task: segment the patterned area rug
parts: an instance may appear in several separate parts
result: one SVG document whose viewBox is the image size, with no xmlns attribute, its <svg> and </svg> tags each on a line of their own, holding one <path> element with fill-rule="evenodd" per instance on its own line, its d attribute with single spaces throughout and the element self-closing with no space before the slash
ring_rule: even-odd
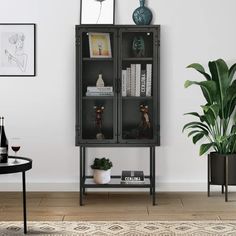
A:
<svg viewBox="0 0 236 236">
<path fill-rule="evenodd" d="M 98 236 L 151 236 L 155 235 L 162 236 L 176 236 L 180 235 L 191 236 L 208 236 L 212 235 L 216 236 L 231 235 L 236 235 L 236 222 L 223 221 L 114 221 L 110 222 L 100 221 L 93 222 L 89 221 L 69 222 L 65 221 L 58 221 L 56 222 L 28 222 L 28 235 L 68 235 L 91 236 L 89 235 Z M 8 236 L 23 235 L 23 226 L 22 222 L 0 222 L 0 236 Z"/>
</svg>

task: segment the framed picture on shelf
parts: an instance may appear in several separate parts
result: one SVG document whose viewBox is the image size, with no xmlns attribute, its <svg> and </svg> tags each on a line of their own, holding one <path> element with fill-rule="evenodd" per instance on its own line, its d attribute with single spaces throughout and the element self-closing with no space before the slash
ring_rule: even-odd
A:
<svg viewBox="0 0 236 236">
<path fill-rule="evenodd" d="M 80 0 L 80 24 L 114 24 L 115 14 L 115 5 L 114 0 Z"/>
<path fill-rule="evenodd" d="M 35 31 L 36 25 L 32 23 L 7 23 L 3 24 L 0 24 L 0 76 L 17 76 L 15 77 L 22 76 L 36 76 L 35 61 L 36 56 L 35 43 Z"/>
<path fill-rule="evenodd" d="M 88 33 L 89 39 L 89 40 L 90 58 L 110 58 L 112 57 L 111 48 L 110 36 L 109 33 Z"/>
</svg>

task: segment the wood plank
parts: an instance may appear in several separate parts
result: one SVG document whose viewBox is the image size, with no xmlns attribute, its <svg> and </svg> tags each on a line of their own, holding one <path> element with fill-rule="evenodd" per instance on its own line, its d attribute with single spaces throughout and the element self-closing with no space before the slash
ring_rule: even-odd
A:
<svg viewBox="0 0 236 236">
<path fill-rule="evenodd" d="M 29 220 L 117 220 L 221 220 L 236 220 L 236 201 L 232 198 L 236 197 L 236 193 L 230 193 L 230 202 L 224 202 L 224 196 L 218 192 L 208 199 L 205 192 L 189 193 L 180 192 L 174 193 L 157 193 L 157 205 L 153 206 L 150 196 L 147 192 L 143 193 L 128 192 L 124 193 L 114 192 L 107 192 L 101 193 L 91 192 L 86 195 L 84 199 L 85 206 L 79 206 L 79 192 L 32 192 L 27 194 L 27 208 Z M 22 220 L 22 193 L 4 192 L 0 194 L 0 221 L 7 220 Z"/>
</svg>

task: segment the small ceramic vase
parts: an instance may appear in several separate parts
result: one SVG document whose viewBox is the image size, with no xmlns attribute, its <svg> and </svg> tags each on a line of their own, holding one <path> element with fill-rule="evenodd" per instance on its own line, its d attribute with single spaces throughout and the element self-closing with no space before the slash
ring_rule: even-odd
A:
<svg viewBox="0 0 236 236">
<path fill-rule="evenodd" d="M 104 82 L 102 78 L 102 74 L 99 74 L 98 78 L 96 82 L 96 87 L 104 87 Z"/>
<path fill-rule="evenodd" d="M 151 23 L 152 19 L 152 14 L 151 10 L 144 6 L 145 2 L 145 0 L 139 0 L 140 2 L 140 7 L 137 8 L 133 13 L 133 21 L 134 21 L 136 25 L 149 25 Z"/>
</svg>

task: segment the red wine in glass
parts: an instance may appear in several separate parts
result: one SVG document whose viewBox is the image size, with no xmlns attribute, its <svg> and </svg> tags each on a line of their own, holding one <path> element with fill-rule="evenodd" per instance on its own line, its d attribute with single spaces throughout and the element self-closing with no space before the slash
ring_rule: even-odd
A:
<svg viewBox="0 0 236 236">
<path fill-rule="evenodd" d="M 12 150 L 16 153 L 15 154 L 20 150 L 20 146 L 11 146 Z"/>
<path fill-rule="evenodd" d="M 11 137 L 11 148 L 15 153 L 15 159 L 14 163 L 18 163 L 17 156 L 17 152 L 20 150 L 21 146 L 21 141 L 20 143 L 21 139 L 17 137 L 13 137 L 12 139 Z"/>
<path fill-rule="evenodd" d="M 14 163 L 18 163 L 18 160 L 16 159 L 17 155 L 17 153 L 20 149 L 20 146 L 16 145 L 17 146 L 11 146 L 12 149 L 15 153 L 15 159 Z"/>
</svg>

